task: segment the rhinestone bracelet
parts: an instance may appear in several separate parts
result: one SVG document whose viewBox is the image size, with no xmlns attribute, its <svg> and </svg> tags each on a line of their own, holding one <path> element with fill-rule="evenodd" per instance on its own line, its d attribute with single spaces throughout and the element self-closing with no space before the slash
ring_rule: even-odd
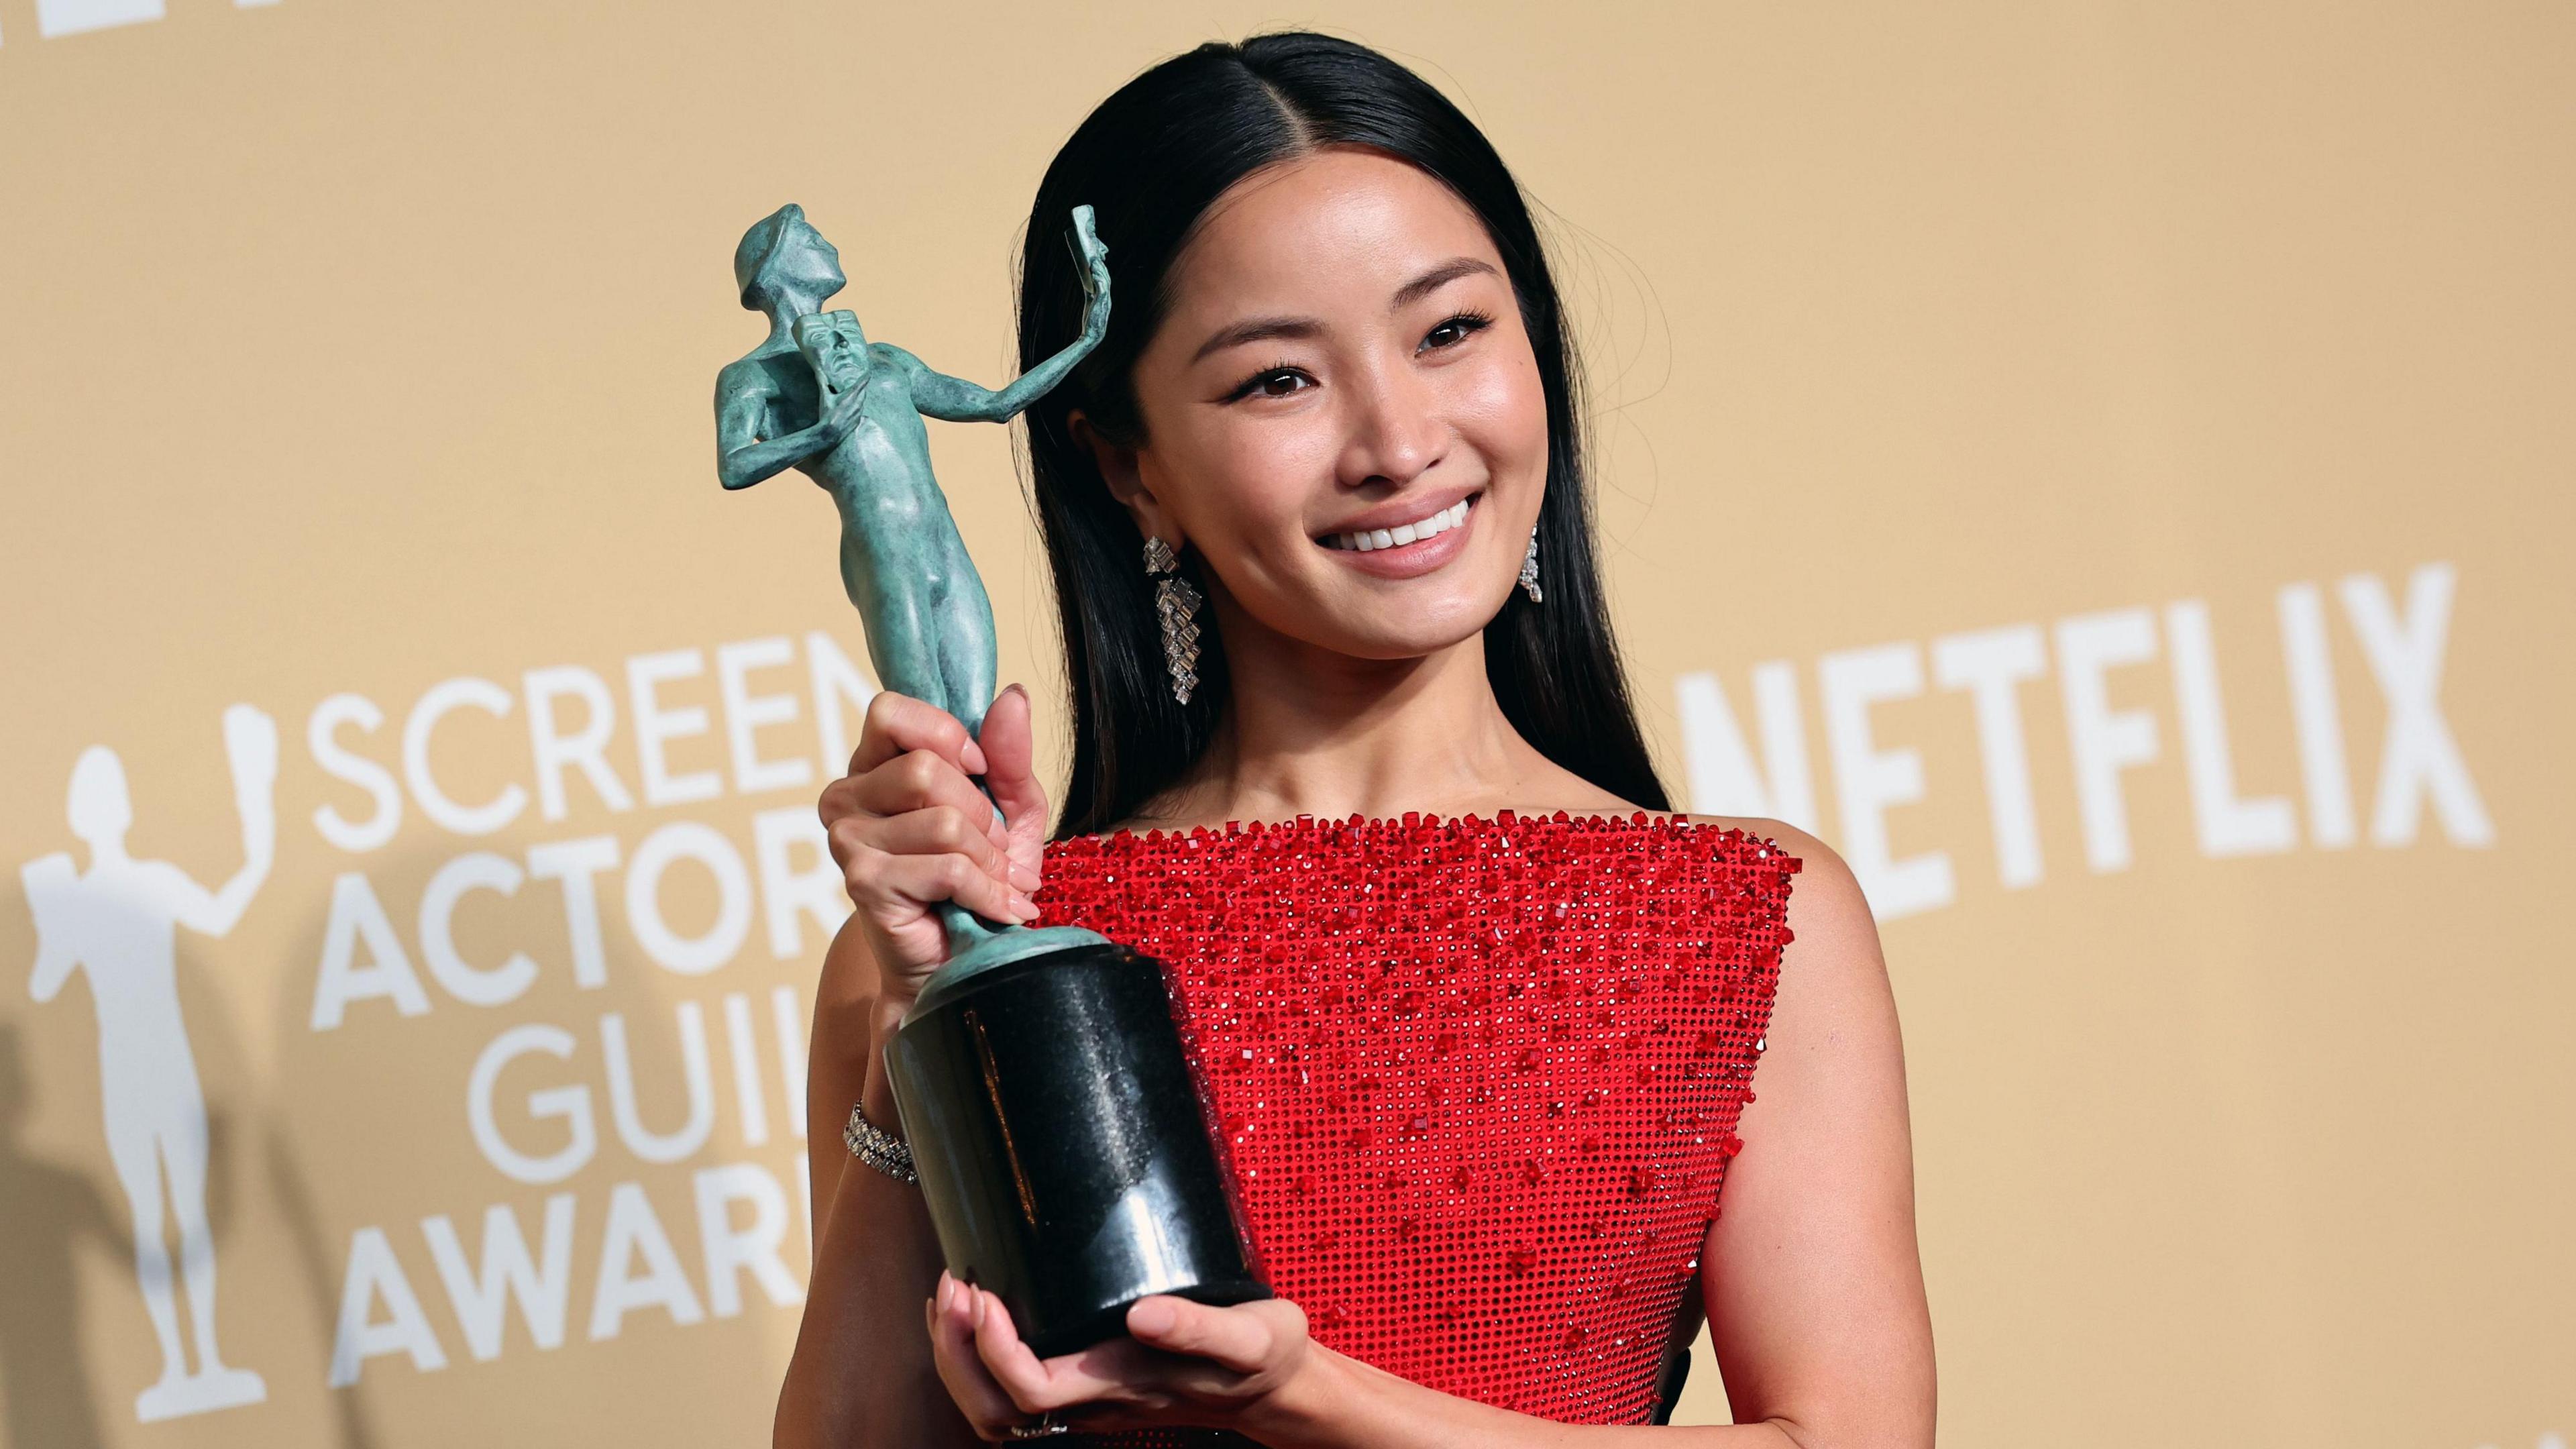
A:
<svg viewBox="0 0 2576 1449">
<path fill-rule="evenodd" d="M 854 1104 L 844 1130 L 844 1141 L 849 1151 L 863 1163 L 903 1183 L 916 1185 L 918 1178 L 911 1149 L 904 1141 L 877 1127 L 866 1119 L 860 1104 Z"/>
</svg>

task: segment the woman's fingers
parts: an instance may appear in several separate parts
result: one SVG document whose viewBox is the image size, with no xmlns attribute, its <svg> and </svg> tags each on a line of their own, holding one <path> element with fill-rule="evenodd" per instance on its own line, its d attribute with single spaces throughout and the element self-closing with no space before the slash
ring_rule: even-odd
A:
<svg viewBox="0 0 2576 1449">
<path fill-rule="evenodd" d="M 890 816 L 942 806 L 953 808 L 978 823 L 995 846 L 1007 849 L 1009 839 L 993 813 L 993 806 L 971 779 L 952 763 L 929 750 L 915 750 L 890 759 L 856 779 L 849 797 L 861 815 Z"/>
<path fill-rule="evenodd" d="M 1175 1407 L 1194 1404 L 1217 1419 L 1178 1422 L 1221 1422 L 1224 1412 L 1268 1391 L 1308 1347 L 1302 1310 L 1282 1300 L 1218 1309 L 1167 1296 L 1148 1297 L 1130 1308 L 1129 1333 L 1065 1356 L 1041 1360 L 1019 1336 L 1008 1310 L 997 1297 L 979 1288 L 959 1284 L 941 1349 L 943 1358 L 958 1351 L 954 1315 L 966 1317 L 974 1359 L 988 1383 L 1006 1398 L 1015 1415 L 1005 1423 L 1024 1423 L 1032 1415 L 1076 1413 L 1084 1429 L 1107 1430 L 1134 1424 L 1167 1424 Z"/>
<path fill-rule="evenodd" d="M 1304 1337 L 1304 1317 L 1294 1304 L 1276 1300 L 1230 1307 L 1212 1307 L 1176 1297 L 1159 1295 L 1141 1299 L 1130 1307 L 1126 1321 L 1130 1334 L 1143 1344 L 1166 1352 L 1204 1359 L 1237 1374 L 1258 1374 L 1277 1367 L 1285 1350 Z"/>
<path fill-rule="evenodd" d="M 978 820 L 951 806 L 941 805 L 883 818 L 859 817 L 844 827 L 844 833 L 854 840 L 891 855 L 916 855 L 963 854 L 981 871 L 1010 884 L 1012 860 L 995 845 Z"/>
<path fill-rule="evenodd" d="M 983 752 L 956 718 L 923 700 L 882 690 L 871 698 L 865 714 L 860 742 L 851 759 L 848 775 L 864 775 L 896 756 L 924 749 L 948 761 L 966 775 L 984 774 L 987 763 Z"/>
<path fill-rule="evenodd" d="M 1002 812 L 1012 858 L 1034 877 L 1021 888 L 1034 890 L 1048 824 L 1048 798 L 1036 775 L 1031 702 L 1024 687 L 1014 683 L 997 696 L 984 721 L 981 731 L 988 767 L 983 776 L 994 802 Z"/>
<path fill-rule="evenodd" d="M 845 867 L 854 899 L 887 927 L 904 924 L 922 914 L 924 907 L 948 900 L 991 921 L 1019 924 L 1037 918 L 1034 903 L 960 854 L 894 855 L 863 844 L 856 847 Z"/>
<path fill-rule="evenodd" d="M 971 1288 L 979 1306 L 975 1326 L 975 1348 L 982 1365 L 1023 1414 L 1042 1414 L 1108 1397 L 1119 1397 L 1134 1386 L 1121 1379 L 1102 1377 L 1087 1371 L 1088 1354 L 1042 1361 L 1018 1336 L 1008 1311 L 997 1296 L 979 1288 Z"/>
<path fill-rule="evenodd" d="M 928 1314 L 935 1365 L 941 1379 L 962 1412 L 984 1438 L 998 1438 L 1006 1426 L 1025 1421 L 1026 1417 L 982 1362 L 977 1350 L 971 1303 L 976 1290 L 958 1282 L 943 1272 Z"/>
</svg>

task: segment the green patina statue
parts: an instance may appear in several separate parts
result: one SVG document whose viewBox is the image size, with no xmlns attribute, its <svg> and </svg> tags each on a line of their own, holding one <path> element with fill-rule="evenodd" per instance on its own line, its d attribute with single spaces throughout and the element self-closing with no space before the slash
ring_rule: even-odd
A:
<svg viewBox="0 0 2576 1449">
<path fill-rule="evenodd" d="M 923 418 L 1004 423 L 1056 386 L 1105 336 L 1110 307 L 1110 277 L 1090 206 L 1076 207 L 1068 240 L 1080 261 L 1086 304 L 1082 334 L 1067 347 L 998 391 L 939 373 L 899 346 L 867 340 L 853 312 L 820 308 L 847 284 L 836 250 L 791 203 L 749 228 L 736 251 L 733 271 L 743 306 L 769 316 L 769 338 L 719 374 L 715 402 L 721 482 L 728 490 L 748 487 L 792 466 L 831 492 L 841 518 L 840 567 L 848 596 L 859 611 L 880 687 L 931 702 L 977 732 L 996 691 L 996 645 L 990 603 L 934 476 Z M 951 956 L 940 974 L 953 980 L 1028 955 L 1102 939 L 1087 930 L 994 926 L 953 905 L 941 908 Z"/>
</svg>

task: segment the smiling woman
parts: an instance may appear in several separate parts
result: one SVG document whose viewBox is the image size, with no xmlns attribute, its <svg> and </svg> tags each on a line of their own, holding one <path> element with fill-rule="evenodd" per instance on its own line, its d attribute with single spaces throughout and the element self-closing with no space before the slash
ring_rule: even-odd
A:
<svg viewBox="0 0 2576 1449">
<path fill-rule="evenodd" d="M 1055 840 L 1032 768 L 1026 693 L 1004 690 L 979 732 L 897 692 L 877 696 L 850 775 L 826 788 L 821 809 L 858 911 L 831 950 L 817 1002 L 810 1113 L 848 1122 L 856 1165 L 829 1144 L 813 1158 L 817 1249 L 804 1325 L 778 1411 L 778 1443 L 920 1445 L 1083 1432 L 1134 1445 L 1534 1445 L 1649 1432 L 1726 1445 L 1929 1444 L 1933 1358 L 1914 1237 L 1901 1045 L 1873 926 L 1852 878 L 1822 845 L 1777 823 L 1672 817 L 1637 730 L 1595 573 L 1572 361 L 1545 258 L 1511 174 L 1465 116 L 1412 73 L 1362 46 L 1292 33 L 1194 50 L 1129 82 L 1076 130 L 1038 188 L 1021 286 L 1023 361 L 1053 357 L 1082 327 L 1082 292 L 1051 219 L 1093 203 L 1122 307 L 1068 382 L 1028 412 L 1032 468 L 1061 610 L 1077 749 Z M 934 909 L 948 901 L 1084 924 L 1158 956 L 1277 1301 L 1222 1307 L 1151 1295 L 1130 1308 L 1124 1338 L 1041 1361 L 993 1294 L 947 1278 L 895 1138 L 882 1046 L 945 952 Z M 1738 1425 L 1660 1430 L 1700 1314 L 1706 1314 Z"/>
<path fill-rule="evenodd" d="M 1096 204 L 1125 306 L 1075 379 L 1028 413 L 1030 453 L 1074 694 L 1074 758 L 1059 830 L 1073 835 L 1133 822 L 1242 718 L 1226 680 L 1245 669 L 1285 670 L 1296 694 L 1318 684 L 1299 640 L 1344 659 L 1480 661 L 1512 736 L 1618 799 L 1660 810 L 1668 804 L 1635 724 L 1595 570 L 1576 369 L 1544 251 L 1512 174 L 1471 122 L 1420 78 L 1370 51 L 1320 36 L 1284 34 L 1194 51 L 1141 75 L 1097 107 L 1054 159 L 1032 204 L 1032 218 L 1081 198 Z M 1192 704 L 1172 700 L 1152 648 L 1153 587 L 1135 564 L 1140 531 L 1161 527 L 1217 615 Z M 1333 535 L 1409 523 L 1466 501 L 1469 524 L 1397 606 L 1382 580 L 1403 581 L 1406 558 L 1328 549 Z M 1069 255 L 1031 245 L 1021 288 L 1021 352 L 1035 358 L 1080 327 L 1078 290 Z M 1534 540 L 1547 574 L 1545 610 L 1514 602 L 1510 586 Z"/>
</svg>

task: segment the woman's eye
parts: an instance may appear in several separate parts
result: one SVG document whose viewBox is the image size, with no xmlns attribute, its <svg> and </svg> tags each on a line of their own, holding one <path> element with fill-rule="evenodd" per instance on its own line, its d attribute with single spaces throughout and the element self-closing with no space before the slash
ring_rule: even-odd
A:
<svg viewBox="0 0 2576 1449">
<path fill-rule="evenodd" d="M 1420 350 L 1429 351 L 1454 346 L 1490 323 L 1490 319 L 1472 314 L 1462 314 L 1446 320 L 1426 334 Z"/>
<path fill-rule="evenodd" d="M 1254 375 L 1239 386 L 1231 396 L 1237 399 L 1256 396 L 1276 398 L 1289 396 L 1309 385 L 1310 380 L 1301 371 L 1291 368 L 1275 368 Z"/>
</svg>

